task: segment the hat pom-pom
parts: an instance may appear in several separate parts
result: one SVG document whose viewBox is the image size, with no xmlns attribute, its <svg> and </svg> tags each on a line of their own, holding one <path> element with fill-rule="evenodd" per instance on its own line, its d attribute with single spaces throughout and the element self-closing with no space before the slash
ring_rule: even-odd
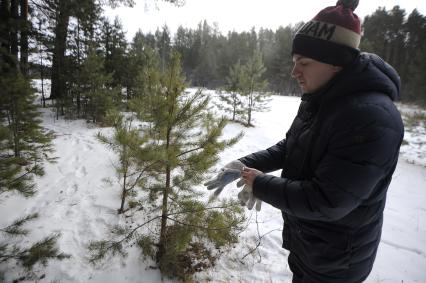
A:
<svg viewBox="0 0 426 283">
<path fill-rule="evenodd" d="M 336 6 L 341 5 L 342 5 L 346 8 L 351 9 L 353 12 L 356 9 L 359 3 L 359 0 L 338 0 Z"/>
</svg>

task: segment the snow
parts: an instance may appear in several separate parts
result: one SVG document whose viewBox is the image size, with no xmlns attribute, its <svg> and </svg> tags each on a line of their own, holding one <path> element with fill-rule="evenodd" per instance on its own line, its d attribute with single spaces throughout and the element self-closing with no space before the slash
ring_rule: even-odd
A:
<svg viewBox="0 0 426 283">
<path fill-rule="evenodd" d="M 426 110 L 420 109 L 419 107 L 410 105 L 397 105 L 403 115 L 406 129 L 404 138 L 405 142 L 401 149 L 401 153 L 406 161 L 413 164 L 417 164 L 426 167 L 426 151 L 423 149 L 426 144 Z M 419 117 L 416 119 L 410 119 L 410 117 L 415 117 Z"/>
<path fill-rule="evenodd" d="M 27 214 L 39 212 L 39 219 L 29 222 L 25 227 L 31 230 L 30 239 L 20 240 L 22 245 L 27 245 L 53 233 L 59 233 L 58 246 L 62 252 L 69 254 L 71 258 L 60 261 L 50 261 L 46 267 L 40 266 L 35 267 L 37 274 L 45 276 L 38 282 L 172 282 L 172 280 L 162 279 L 158 270 L 151 268 L 155 263 L 143 259 L 137 247 L 128 248 L 128 256 L 111 258 L 96 266 L 89 264 L 87 246 L 90 241 L 104 239 L 110 227 L 122 223 L 127 220 L 118 214 L 120 188 L 117 183 L 106 181 L 115 179 L 113 164 L 116 160 L 115 154 L 97 140 L 95 136 L 98 132 L 111 133 L 111 128 L 98 128 L 81 120 L 74 121 L 56 120 L 54 113 L 49 110 L 43 110 L 43 125 L 56 133 L 55 144 L 57 163 L 46 164 L 46 175 L 37 179 L 38 194 L 27 199 L 15 194 L 7 194 L 0 203 L 0 228 Z M 426 200 L 425 125 L 421 124 L 407 129 L 406 139 L 409 143 L 401 148 L 400 160 L 395 172 L 388 194 L 382 238 L 374 268 L 366 282 L 426 282 Z M 281 231 L 283 222 L 280 211 L 264 203 L 260 212 L 247 211 L 248 227 L 241 235 L 239 243 L 223 251 L 215 267 L 196 275 L 195 282 L 291 282 L 292 275 L 287 264 L 288 252 L 281 248 Z M 224 137 L 232 137 L 244 130 L 244 137 L 235 145 L 222 153 L 217 168 L 232 160 L 258 150 L 268 147 L 282 139 L 296 114 L 301 99 L 295 97 L 273 96 L 269 111 L 253 114 L 255 127 L 246 128 L 236 123 L 229 124 L 225 129 Z M 26 273 L 13 263 L 0 264 L 0 271 L 5 273 L 5 281 L 9 283 Z M 222 192 L 223 197 L 236 197 L 238 190 L 231 186 Z M 250 253 L 256 246 L 261 235 L 260 247 Z M 410 112 L 412 107 L 399 105 Z M 214 91 L 206 91 L 214 97 Z"/>
</svg>

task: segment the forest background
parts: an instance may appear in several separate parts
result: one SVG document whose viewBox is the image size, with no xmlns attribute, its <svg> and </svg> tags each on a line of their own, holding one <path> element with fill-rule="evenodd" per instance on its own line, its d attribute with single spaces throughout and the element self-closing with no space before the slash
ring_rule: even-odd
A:
<svg viewBox="0 0 426 283">
<path fill-rule="evenodd" d="M 29 77 L 51 79 L 52 89 L 51 98 L 62 100 L 62 104 L 73 100 L 78 104 L 80 100 L 76 99 L 81 91 L 81 70 L 92 46 L 103 61 L 104 72 L 113 76 L 109 86 L 125 88 L 127 93 L 131 98 L 139 68 L 144 63 L 141 54 L 145 47 L 152 48 L 160 60 L 160 65 L 164 70 L 173 48 L 181 54 L 184 74 L 191 85 L 212 88 L 225 87 L 230 68 L 238 62 L 244 64 L 251 58 L 255 50 L 259 50 L 266 70 L 262 77 L 268 81 L 267 90 L 276 94 L 299 95 L 299 90 L 290 73 L 292 67 L 291 48 L 291 41 L 295 32 L 303 23 L 281 27 L 275 30 L 261 28 L 243 32 L 231 31 L 223 35 L 216 26 L 205 21 L 199 23 L 198 28 L 187 28 L 180 26 L 173 35 L 166 25 L 152 33 L 137 32 L 130 43 L 126 39 L 126 35 L 118 17 L 112 22 L 102 14 L 105 6 L 102 1 L 63 1 L 33 1 L 29 7 L 26 20 L 20 15 L 12 11 L 2 10 L 2 20 L 9 19 L 10 31 L 5 24 L 3 33 L 24 28 L 26 32 L 22 38 L 28 37 L 28 42 L 22 40 L 21 44 L 29 46 L 21 48 L 21 65 L 28 64 Z M 397 69 L 402 81 L 401 100 L 425 105 L 426 101 L 424 80 L 426 69 L 426 52 L 423 47 L 426 39 L 426 18 L 416 10 L 406 11 L 398 6 L 388 10 L 380 7 L 372 14 L 363 18 L 363 35 L 360 48 L 362 51 L 376 53 Z M 133 5 L 133 1 L 109 1 L 112 6 L 122 4 Z M 12 53 L 17 52 L 16 42 L 11 44 Z M 80 111 L 79 105 L 67 105 Z M 32 59 L 29 64 L 25 62 L 29 54 Z"/>
</svg>

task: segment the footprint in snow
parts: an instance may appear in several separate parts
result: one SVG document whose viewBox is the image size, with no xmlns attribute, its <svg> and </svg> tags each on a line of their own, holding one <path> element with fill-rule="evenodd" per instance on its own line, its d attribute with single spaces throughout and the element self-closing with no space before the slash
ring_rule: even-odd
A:
<svg viewBox="0 0 426 283">
<path fill-rule="evenodd" d="M 80 159 L 78 155 L 74 155 L 71 159 L 71 163 L 74 164 L 79 163 Z"/>
<path fill-rule="evenodd" d="M 74 183 L 72 185 L 67 187 L 64 192 L 65 195 L 67 196 L 71 196 L 75 195 L 75 194 L 79 189 L 79 188 L 78 184 Z"/>
<path fill-rule="evenodd" d="M 80 144 L 80 140 L 77 138 L 73 138 L 71 142 L 72 145 L 76 145 Z"/>
<path fill-rule="evenodd" d="M 81 178 L 87 176 L 87 174 L 88 174 L 85 166 L 82 166 L 78 168 L 75 175 L 77 176 L 75 177 Z"/>
<path fill-rule="evenodd" d="M 93 146 L 92 146 L 89 144 L 85 144 L 83 150 L 88 151 L 89 151 L 93 150 Z"/>
</svg>

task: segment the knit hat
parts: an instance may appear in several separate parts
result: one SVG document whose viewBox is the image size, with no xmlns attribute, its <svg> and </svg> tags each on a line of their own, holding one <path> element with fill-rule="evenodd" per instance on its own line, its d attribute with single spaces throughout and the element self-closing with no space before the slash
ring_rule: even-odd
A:
<svg viewBox="0 0 426 283">
<path fill-rule="evenodd" d="M 360 52 L 358 48 L 361 37 L 361 26 L 359 18 L 354 12 L 360 0 L 338 0 L 336 6 L 331 6 L 322 10 L 310 21 L 305 24 L 296 34 L 293 40 L 293 48 L 292 53 L 308 57 L 324 63 L 339 66 L 344 66 L 350 64 L 358 56 Z"/>
</svg>

